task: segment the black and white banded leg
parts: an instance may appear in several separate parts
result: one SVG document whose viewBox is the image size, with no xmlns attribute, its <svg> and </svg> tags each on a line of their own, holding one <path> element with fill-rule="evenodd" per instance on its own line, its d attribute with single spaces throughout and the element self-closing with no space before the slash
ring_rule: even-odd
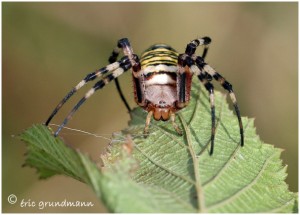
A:
<svg viewBox="0 0 300 215">
<path fill-rule="evenodd" d="M 200 75 L 198 75 L 199 80 L 200 80 L 205 87 L 208 92 L 209 92 L 209 96 L 211 111 L 211 144 L 210 155 L 212 155 L 213 154 L 214 144 L 216 126 L 215 123 L 215 105 L 214 100 L 215 102 L 214 95 L 214 88 L 212 84 L 211 82 L 210 84 L 211 78 L 210 80 L 207 73 L 200 73 Z"/>
<path fill-rule="evenodd" d="M 119 67 L 117 68 L 101 80 L 96 83 L 85 95 L 74 107 L 68 115 L 64 120 L 55 133 L 54 136 L 57 136 L 61 130 L 68 122 L 72 117 L 74 114 L 83 103 L 94 94 L 97 90 L 101 89 L 113 80 L 118 77 L 131 68 L 131 64 L 129 58 L 126 56 L 125 56 L 119 65 Z"/>
<path fill-rule="evenodd" d="M 208 46 L 211 42 L 211 39 L 208 37 L 202 37 L 204 38 L 199 38 L 191 41 L 187 46 L 185 51 L 185 55 L 186 54 L 190 56 L 194 55 L 196 50 L 198 46 L 204 46 L 204 48 L 202 56 L 203 60 L 206 56 L 208 51 Z"/>
<path fill-rule="evenodd" d="M 179 64 L 178 81 L 178 85 L 179 91 L 178 96 L 179 106 L 183 107 L 183 106 L 187 105 L 186 102 L 189 98 L 186 96 L 188 96 L 185 92 L 190 89 L 186 89 L 186 83 L 190 83 L 189 82 L 186 78 L 190 76 L 190 74 L 196 74 L 199 79 L 205 87 L 208 92 L 209 92 L 209 96 L 211 109 L 211 144 L 210 155 L 214 154 L 213 153 L 214 146 L 215 132 L 215 118 L 214 89 L 213 85 L 210 82 L 212 79 L 209 74 L 203 71 L 195 65 L 195 61 L 192 58 L 192 57 L 186 54 L 183 54 L 179 56 L 178 60 Z"/>
<path fill-rule="evenodd" d="M 69 100 L 72 95 L 73 95 L 81 88 L 87 83 L 90 81 L 93 81 L 94 79 L 102 77 L 105 74 L 113 71 L 117 69 L 124 64 L 125 61 L 128 61 L 128 57 L 123 57 L 122 59 L 118 61 L 108 65 L 105 67 L 99 69 L 89 74 L 82 80 L 73 88 L 71 90 L 60 102 L 53 111 L 47 120 L 45 124 L 47 127 L 48 125 L 52 119 L 60 109 L 63 105 L 65 103 Z"/>
<path fill-rule="evenodd" d="M 241 146 L 245 145 L 244 144 L 244 131 L 241 117 L 236 97 L 231 84 L 223 77 L 217 72 L 209 65 L 204 62 L 203 58 L 199 57 L 197 57 L 196 60 L 196 64 L 199 68 L 200 70 L 205 72 L 208 73 L 209 76 L 212 77 L 221 84 L 224 89 L 228 91 L 232 102 L 238 119 L 240 131 L 241 142 Z"/>
<path fill-rule="evenodd" d="M 193 74 L 200 75 L 200 71 L 195 65 L 195 59 L 198 57 L 194 54 L 198 46 L 205 46 L 202 56 L 205 57 L 207 53 L 208 49 L 208 45 L 211 43 L 211 39 L 208 37 L 204 37 L 202 38 L 196 39 L 191 41 L 187 46 L 184 54 L 180 54 L 178 57 L 178 68 L 177 76 L 178 104 L 177 104 L 179 108 L 182 108 L 188 105 L 190 95 L 186 94 L 187 91 L 191 91 L 190 90 L 191 85 L 187 83 L 191 83 L 191 78 Z M 185 67 L 187 66 L 188 68 Z"/>
<path fill-rule="evenodd" d="M 128 50 L 127 46 L 130 46 L 129 42 L 127 39 L 123 39 L 119 41 L 117 47 L 112 51 L 111 55 L 108 60 L 110 64 L 111 64 L 117 61 L 117 59 L 122 48 L 124 55 L 128 54 L 128 51 L 125 50 Z M 131 110 L 131 109 L 123 93 L 119 83 L 118 78 L 117 78 L 113 81 L 115 81 L 115 84 L 120 97 L 123 102 L 125 106 L 129 113 Z M 131 47 L 129 50 L 131 50 L 130 53 L 131 54 L 133 54 Z"/>
<path fill-rule="evenodd" d="M 191 84 L 191 80 L 193 73 L 193 71 L 191 71 L 191 67 L 195 64 L 191 57 L 185 54 L 180 54 L 178 57 L 178 62 L 177 81 L 177 107 L 179 108 L 183 108 L 187 106 L 189 102 L 190 98 L 190 94 L 187 94 L 187 92 L 190 92 Z"/>
</svg>

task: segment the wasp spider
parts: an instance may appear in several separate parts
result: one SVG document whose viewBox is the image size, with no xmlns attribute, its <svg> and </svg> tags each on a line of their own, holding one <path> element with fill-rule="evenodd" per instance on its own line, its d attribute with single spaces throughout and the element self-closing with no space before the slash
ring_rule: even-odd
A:
<svg viewBox="0 0 300 215">
<path fill-rule="evenodd" d="M 215 133 L 215 117 L 214 94 L 214 88 L 211 82 L 213 78 L 221 84 L 224 89 L 228 91 L 233 104 L 238 119 L 240 131 L 241 147 L 244 143 L 243 126 L 236 98 L 232 88 L 232 85 L 209 65 L 204 60 L 208 50 L 208 46 L 212 40 L 208 37 L 203 37 L 192 41 L 188 44 L 183 54 L 180 54 L 171 47 L 164 44 L 156 44 L 147 49 L 141 56 L 141 59 L 134 53 L 128 39 L 124 38 L 119 40 L 117 46 L 113 51 L 109 59 L 110 64 L 89 74 L 72 89 L 62 100 L 53 111 L 45 124 L 47 125 L 62 106 L 70 97 L 88 82 L 100 77 L 100 79 L 85 95 L 74 107 L 54 134 L 57 136 L 61 130 L 67 123 L 80 106 L 98 90 L 102 88 L 131 68 L 132 74 L 134 90 L 134 97 L 137 104 L 148 112 L 144 130 L 144 135 L 148 135 L 148 130 L 151 118 L 165 121 L 170 119 L 173 126 L 178 134 L 182 134 L 181 130 L 175 122 L 175 113 L 185 107 L 189 104 L 192 79 L 194 73 L 205 87 L 209 94 L 211 113 L 211 145 L 210 154 L 213 153 Z M 204 50 L 202 56 L 197 56 L 195 52 L 198 46 L 204 46 Z M 121 59 L 117 61 L 120 51 L 122 51 L 124 55 Z M 130 110 L 128 105 L 124 99 L 127 109 Z M 120 89 L 117 81 L 118 91 Z"/>
</svg>

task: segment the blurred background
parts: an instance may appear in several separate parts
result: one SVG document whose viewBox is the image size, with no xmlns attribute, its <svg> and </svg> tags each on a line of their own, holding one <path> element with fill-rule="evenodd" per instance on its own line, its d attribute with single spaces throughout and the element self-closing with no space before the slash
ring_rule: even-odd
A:
<svg viewBox="0 0 300 215">
<path fill-rule="evenodd" d="M 35 123 L 43 123 L 63 96 L 87 74 L 107 64 L 109 55 L 119 39 L 123 37 L 129 38 L 135 52 L 139 54 L 154 43 L 168 43 L 179 52 L 184 52 L 187 42 L 200 36 L 211 36 L 212 42 L 206 61 L 215 68 L 233 84 L 238 100 L 242 115 L 254 118 L 257 131 L 263 141 L 283 149 L 282 157 L 284 165 L 288 165 L 288 176 L 286 180 L 291 191 L 298 192 L 298 66 L 298 3 L 206 3 L 202 2 L 188 3 L 81 3 L 32 3 L 4 2 L 2 6 L 2 130 L 2 201 L 3 212 L 106 212 L 106 208 L 101 205 L 92 191 L 86 185 L 69 178 L 58 176 L 40 181 L 34 169 L 23 167 L 25 148 L 24 144 L 14 137 Z M 111 133 L 125 128 L 129 119 L 126 109 L 119 98 L 114 84 L 110 84 L 91 98 L 78 112 L 67 126 L 108 137 Z M 91 155 L 93 159 L 98 161 L 108 141 L 103 138 L 63 129 L 61 135 L 67 143 Z M 40 211 L 37 207 L 21 207 L 7 203 L 7 196 L 14 193 L 19 200 L 32 201 L 91 201 L 96 205 L 91 208 L 48 208 Z M 54 119 L 53 123 L 60 124 L 66 115 L 92 84 L 91 83 L 70 100 Z M 131 106 L 135 106 L 130 72 L 118 79 Z"/>
</svg>

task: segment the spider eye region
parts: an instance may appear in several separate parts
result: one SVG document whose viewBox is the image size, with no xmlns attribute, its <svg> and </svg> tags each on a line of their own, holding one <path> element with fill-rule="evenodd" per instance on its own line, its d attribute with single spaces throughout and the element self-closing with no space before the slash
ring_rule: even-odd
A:
<svg viewBox="0 0 300 215">
<path fill-rule="evenodd" d="M 166 105 L 166 102 L 162 100 L 160 100 L 159 103 L 160 106 L 163 107 Z"/>
</svg>

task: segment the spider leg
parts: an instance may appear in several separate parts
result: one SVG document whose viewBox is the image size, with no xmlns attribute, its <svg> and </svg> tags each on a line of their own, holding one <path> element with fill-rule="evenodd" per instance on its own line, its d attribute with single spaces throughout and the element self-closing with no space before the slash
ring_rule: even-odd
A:
<svg viewBox="0 0 300 215">
<path fill-rule="evenodd" d="M 214 88 L 212 84 L 211 84 L 209 79 L 207 78 L 207 74 L 205 73 L 200 73 L 200 75 L 198 75 L 199 80 L 200 80 L 205 87 L 206 89 L 209 93 L 210 104 L 211 110 L 211 144 L 210 155 L 214 154 L 213 153 L 214 146 L 215 132 L 215 108 L 214 99 Z"/>
<path fill-rule="evenodd" d="M 124 95 L 118 80 L 118 78 L 117 78 L 113 81 L 115 81 L 115 84 L 120 97 L 126 108 L 129 113 L 131 111 L 131 109 Z"/>
<path fill-rule="evenodd" d="M 149 133 L 149 127 L 153 113 L 153 111 L 149 111 L 147 116 L 146 119 L 144 130 L 144 138 L 146 138 Z"/>
<path fill-rule="evenodd" d="M 123 93 L 119 83 L 118 78 L 117 78 L 113 81 L 115 81 L 115 84 L 120 97 L 128 111 L 129 113 L 131 110 L 131 109 Z M 118 57 L 120 52 L 120 48 L 116 47 L 111 54 L 111 56 L 110 56 L 108 61 L 110 62 L 108 63 L 112 63 L 116 62 L 116 61 Z"/>
<path fill-rule="evenodd" d="M 208 46 L 211 42 L 211 39 L 208 37 L 202 37 L 204 38 L 200 38 L 192 40 L 187 46 L 184 54 L 180 54 L 178 57 L 178 68 L 177 79 L 178 101 L 177 106 L 180 108 L 187 106 L 189 101 L 192 77 L 193 73 L 197 73 L 198 76 L 200 73 L 199 68 L 198 71 L 190 71 L 195 63 L 195 58 L 198 56 L 195 56 L 195 52 L 198 46 L 205 46 L 203 52 L 202 56 L 204 59 L 207 54 L 208 50 Z"/>
<path fill-rule="evenodd" d="M 177 81 L 178 79 L 178 105 L 179 107 L 183 107 L 187 105 L 186 100 L 187 102 L 187 96 L 189 100 L 190 92 L 190 88 L 187 89 L 185 86 L 191 86 L 191 77 L 190 80 L 186 78 L 189 73 L 192 78 L 193 74 L 197 75 L 199 79 L 204 85 L 206 89 L 209 93 L 210 102 L 211 110 L 211 119 L 212 123 L 211 128 L 211 146 L 210 155 L 214 154 L 213 153 L 214 146 L 215 132 L 215 116 L 214 93 L 214 88 L 212 84 L 210 83 L 211 79 L 208 74 L 195 65 L 195 61 L 191 57 L 186 54 L 181 54 L 178 58 L 178 65 L 179 69 L 178 76 Z"/>
<path fill-rule="evenodd" d="M 224 89 L 228 91 L 234 107 L 238 120 L 240 129 L 241 145 L 242 147 L 244 144 L 244 133 L 243 126 L 239 109 L 237 102 L 237 100 L 231 84 L 223 77 L 210 66 L 204 62 L 204 61 L 201 57 L 197 57 L 196 59 L 196 63 L 200 70 L 203 70 L 216 80 L 221 84 Z"/>
<path fill-rule="evenodd" d="M 188 44 L 186 48 L 185 53 L 186 54 L 190 56 L 194 55 L 196 50 L 198 46 L 203 46 L 203 45 L 205 46 L 204 49 L 202 56 L 204 58 L 205 58 L 208 50 L 208 46 L 211 42 L 211 39 L 208 37 L 205 37 L 196 39 L 193 40 L 189 43 Z"/>
<path fill-rule="evenodd" d="M 171 119 L 171 122 L 173 126 L 177 133 L 181 136 L 182 134 L 182 132 L 178 125 L 177 125 L 175 121 L 176 117 L 175 113 L 173 112 L 172 111 L 170 115 Z"/>
<path fill-rule="evenodd" d="M 182 54 L 178 56 L 178 62 L 177 81 L 177 105 L 176 103 L 177 108 L 181 109 L 187 106 L 189 102 L 190 98 L 190 93 L 192 81 L 192 77 L 194 73 L 192 70 L 194 64 L 194 60 L 189 56 L 185 54 Z"/>
<path fill-rule="evenodd" d="M 205 59 L 206 55 L 207 55 L 209 47 L 207 44 L 204 48 L 202 55 L 202 58 Z"/>
<path fill-rule="evenodd" d="M 124 57 L 118 68 L 116 69 L 111 73 L 106 76 L 101 80 L 96 83 L 85 95 L 74 107 L 68 115 L 64 120 L 55 133 L 54 136 L 57 136 L 61 130 L 67 123 L 72 117 L 74 114 L 83 103 L 94 94 L 97 90 L 102 89 L 105 85 L 109 83 L 116 78 L 121 75 L 129 69 L 131 68 L 131 66 L 128 56 Z"/>
<path fill-rule="evenodd" d="M 124 55 L 128 57 L 132 66 L 132 71 L 134 90 L 135 100 L 138 104 L 140 106 L 144 106 L 145 104 L 144 87 L 144 78 L 142 73 L 141 72 L 141 65 L 138 57 L 134 54 L 128 39 L 127 38 L 123 38 L 118 41 L 118 45 L 117 46 L 113 51 L 109 59 L 109 62 L 115 62 L 119 54 L 120 50 L 122 50 Z M 116 78 L 115 80 L 116 86 L 121 97 L 121 98 L 130 113 L 131 110 L 124 97 L 118 82 Z"/>
<path fill-rule="evenodd" d="M 120 51 L 121 50 L 122 50 L 124 55 L 128 57 L 132 66 L 133 73 L 136 74 L 141 70 L 141 66 L 138 58 L 134 53 L 130 44 L 129 40 L 127 38 L 123 38 L 118 41 L 117 47 L 114 49 L 109 58 L 109 62 L 112 63 L 116 61 L 119 55 Z M 128 112 L 132 111 L 122 92 L 118 79 L 115 79 L 115 84 L 119 94 L 122 100 L 128 111 Z M 137 95 L 138 93 L 139 102 L 142 103 L 142 93 L 140 86 L 140 77 L 139 79 L 137 75 L 134 75 L 134 84 Z"/>
<path fill-rule="evenodd" d="M 119 67 L 126 58 L 127 57 L 125 57 L 120 60 L 100 69 L 96 70 L 96 71 L 89 74 L 73 88 L 72 89 L 60 102 L 53 111 L 47 120 L 45 124 L 47 127 L 48 125 L 52 119 L 63 105 L 65 103 L 66 103 L 69 98 L 81 88 L 88 82 L 93 80 L 109 72 L 113 71 Z"/>
</svg>

